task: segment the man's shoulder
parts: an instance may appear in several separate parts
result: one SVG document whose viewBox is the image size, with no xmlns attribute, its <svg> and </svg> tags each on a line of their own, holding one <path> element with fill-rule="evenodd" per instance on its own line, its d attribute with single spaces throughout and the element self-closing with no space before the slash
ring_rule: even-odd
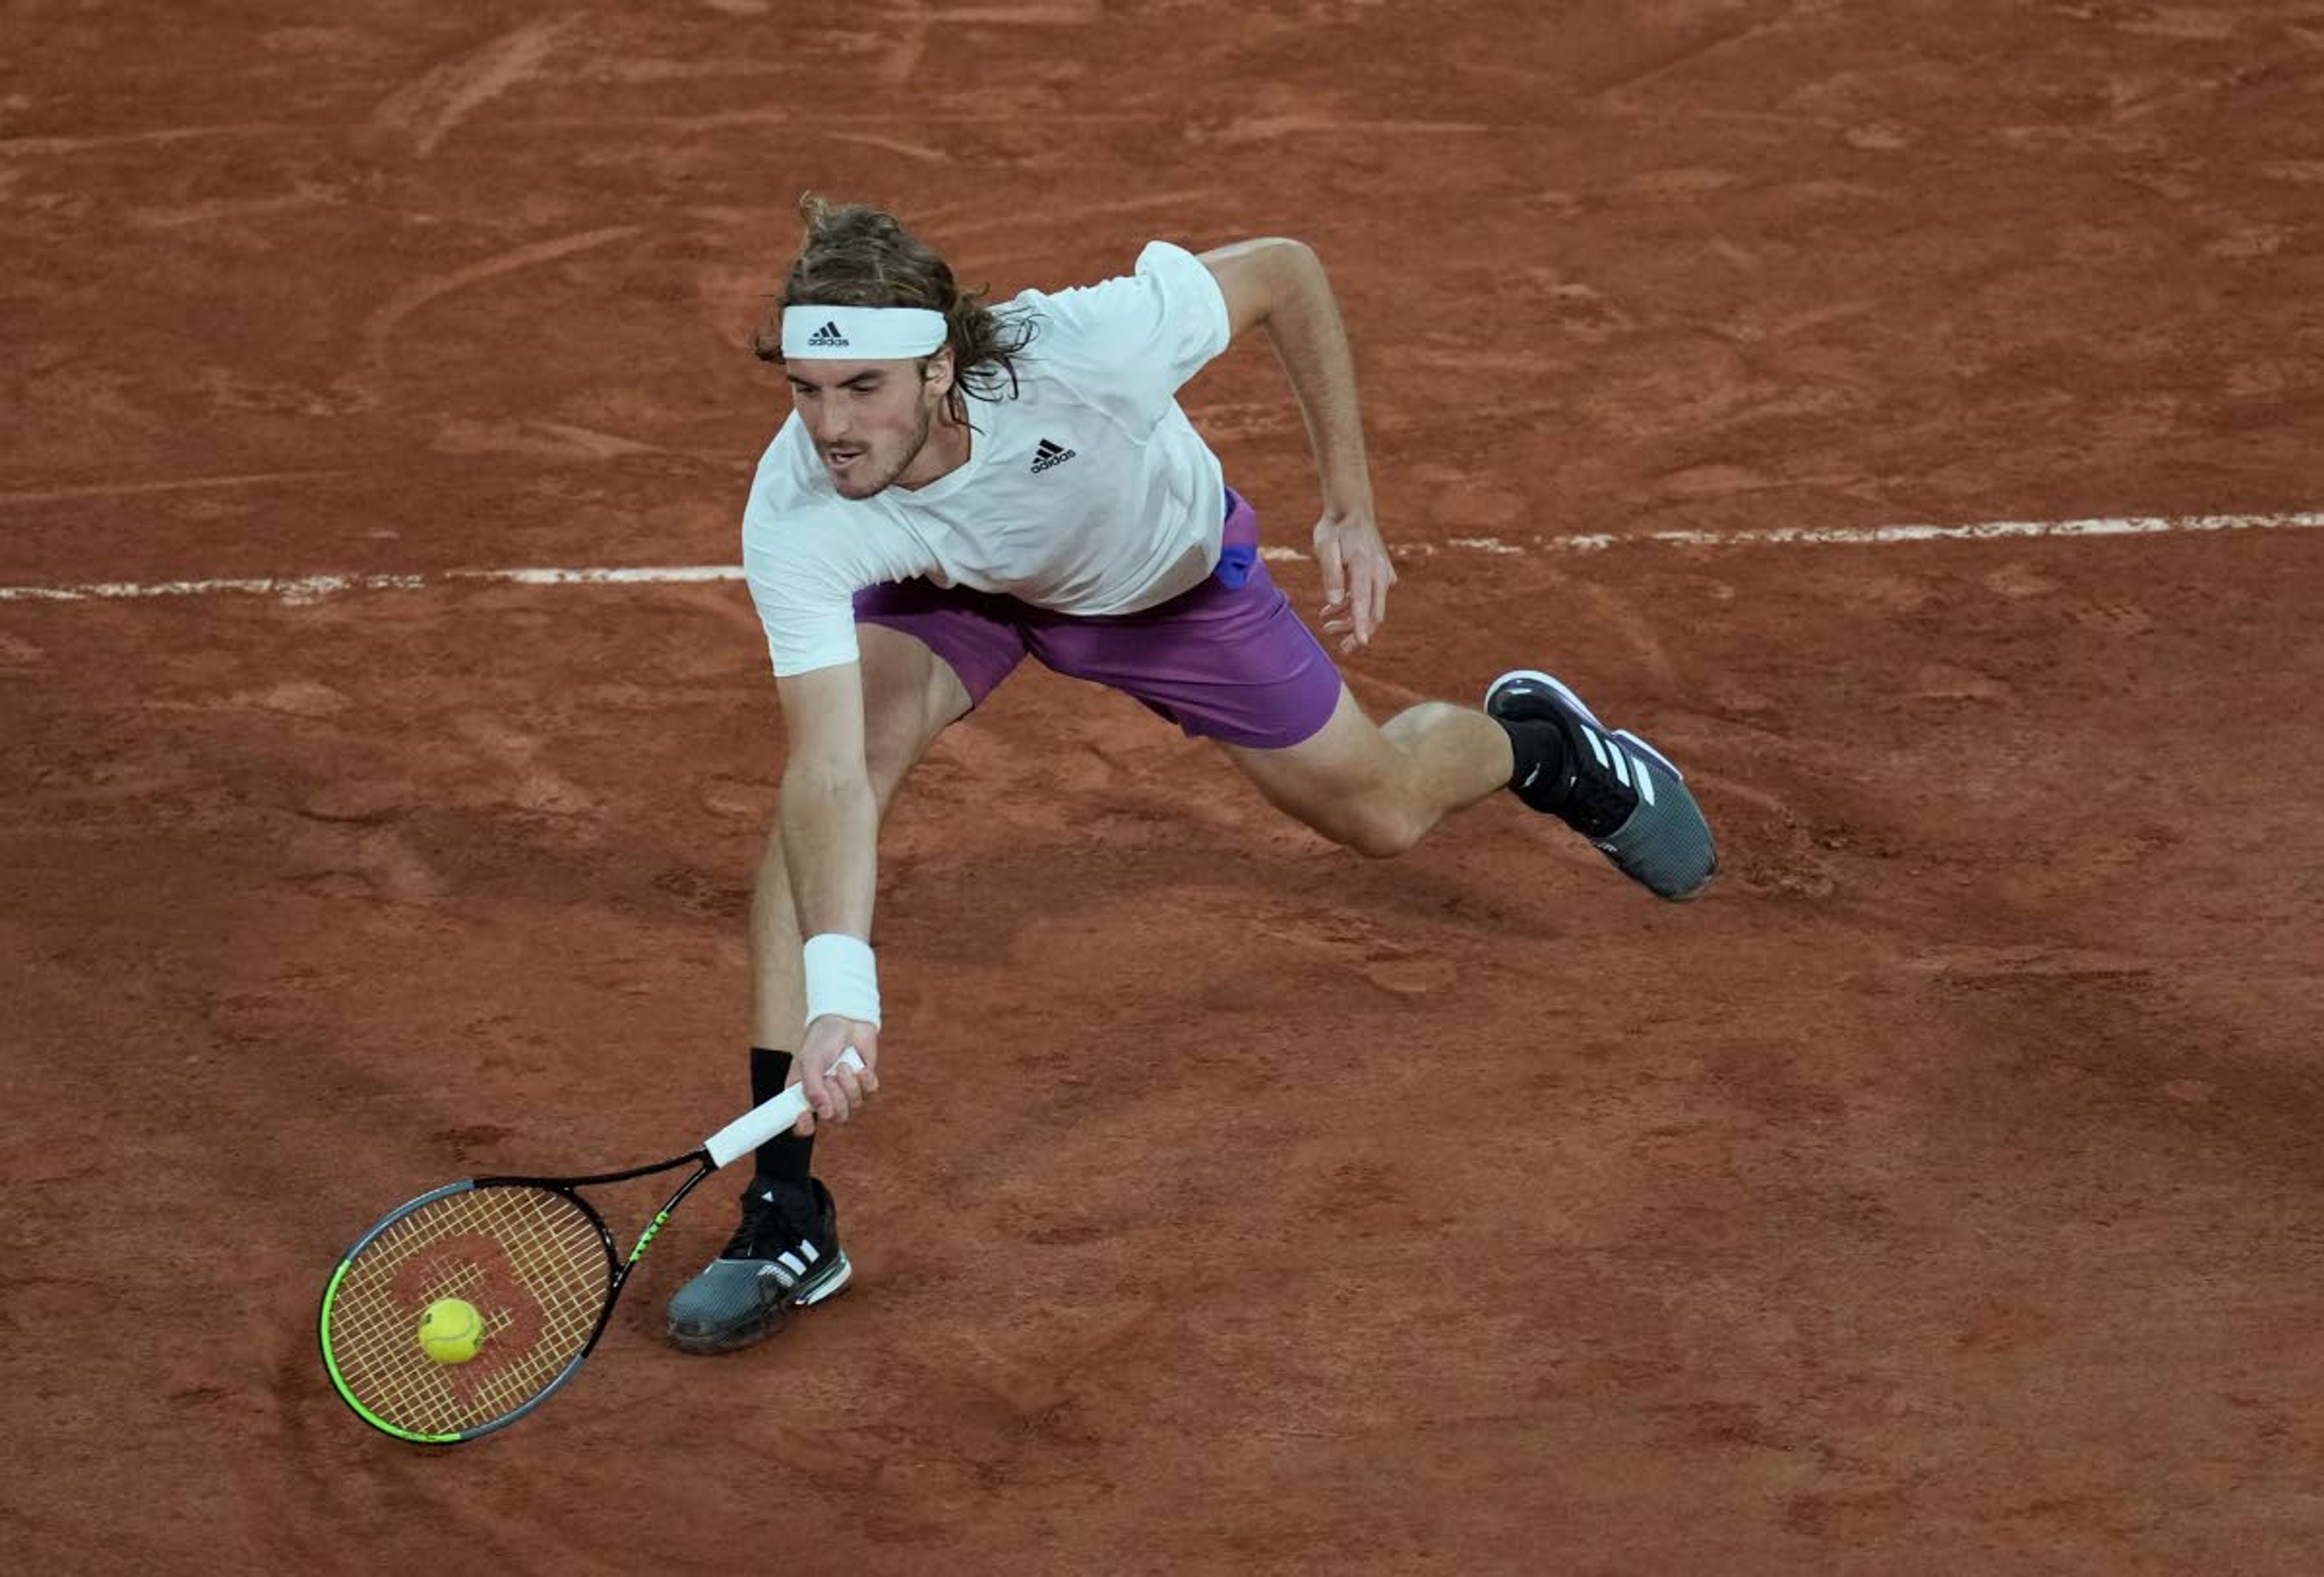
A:
<svg viewBox="0 0 2324 1577">
<path fill-rule="evenodd" d="M 1001 309 L 1031 317 L 1035 329 L 1025 359 L 1099 374 L 1109 384 L 1123 375 L 1125 356 L 1143 360 L 1157 350 L 1213 356 L 1231 336 L 1224 303 L 1214 277 L 1199 257 L 1174 243 L 1156 239 L 1144 244 L 1129 272 L 1053 290 L 1026 290 Z"/>
<path fill-rule="evenodd" d="M 1177 243 L 1157 238 L 1142 243 L 1132 257 L 1130 266 L 1047 289 L 1029 287 L 996 309 L 1005 311 L 1028 305 L 1037 308 L 1044 305 L 1075 302 L 1114 287 L 1135 286 L 1142 282 L 1150 285 L 1184 285 L 1195 281 L 1197 271 L 1207 275 L 1208 267 L 1200 257 Z"/>
</svg>

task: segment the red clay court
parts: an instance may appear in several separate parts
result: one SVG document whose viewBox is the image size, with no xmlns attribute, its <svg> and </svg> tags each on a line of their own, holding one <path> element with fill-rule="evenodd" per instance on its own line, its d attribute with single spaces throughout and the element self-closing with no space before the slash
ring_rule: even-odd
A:
<svg viewBox="0 0 2324 1577">
<path fill-rule="evenodd" d="M 5 1544 L 23 1571 L 1656 1573 L 2310 1573 L 2324 1566 L 2324 1084 L 2318 1074 L 2324 430 L 2324 7 L 2301 3 L 1175 4 L 1047 0 L 889 8 L 674 0 L 649 6 L 15 6 L 1 78 L 0 957 L 5 964 Z M 661 1344 L 660 1302 L 724 1240 L 726 1179 L 665 1231 L 586 1372 L 516 1429 L 450 1452 L 390 1443 L 333 1397 L 314 1351 L 317 1293 L 355 1232 L 401 1198 L 454 1176 L 620 1166 L 690 1145 L 742 1104 L 747 888 L 781 768 L 775 687 L 735 559 L 743 486 L 787 401 L 742 346 L 790 258 L 803 189 L 890 205 L 1000 294 L 1120 272 L 1147 239 L 1305 238 L 1331 268 L 1357 347 L 1383 526 L 1405 558 L 1385 632 L 1351 679 L 1378 711 L 1545 665 L 1686 766 L 1722 839 L 1727 873 L 1699 906 L 1656 906 L 1561 829 L 1496 799 L 1397 863 L 1365 864 L 1276 817 L 1222 761 L 1114 695 L 1023 671 L 908 787 L 882 846 L 883 1093 L 868 1120 L 823 1144 L 858 1286 L 764 1349 L 703 1361 Z M 1297 411 L 1265 346 L 1243 345 L 1185 396 L 1279 549 L 1304 547 L 1316 494 Z M 691 568 L 708 577 L 576 582 L 459 572 Z M 1313 565 L 1275 566 L 1312 615 Z"/>
</svg>

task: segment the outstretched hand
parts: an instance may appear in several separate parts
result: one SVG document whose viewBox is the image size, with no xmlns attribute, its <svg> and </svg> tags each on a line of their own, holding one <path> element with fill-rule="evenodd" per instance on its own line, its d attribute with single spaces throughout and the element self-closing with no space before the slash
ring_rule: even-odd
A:
<svg viewBox="0 0 2324 1577">
<path fill-rule="evenodd" d="M 1398 578 L 1370 511 L 1357 512 L 1327 511 L 1315 527 L 1314 541 L 1324 593 L 1323 626 L 1327 638 L 1336 637 L 1344 654 L 1368 646 L 1385 619 L 1388 589 Z"/>
</svg>

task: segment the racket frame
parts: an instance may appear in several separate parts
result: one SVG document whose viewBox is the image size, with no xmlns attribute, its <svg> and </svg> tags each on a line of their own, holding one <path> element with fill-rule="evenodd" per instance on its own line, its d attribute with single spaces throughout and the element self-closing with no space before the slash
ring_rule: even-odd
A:
<svg viewBox="0 0 2324 1577">
<path fill-rule="evenodd" d="M 797 1122 L 809 1110 L 804 1089 L 795 1084 L 742 1115 L 689 1151 L 654 1164 L 569 1177 L 493 1176 L 452 1183 L 410 1200 L 377 1222 L 351 1246 L 325 1286 L 318 1317 L 318 1340 L 335 1391 L 365 1423 L 395 1438 L 427 1444 L 457 1444 L 503 1428 L 533 1410 L 573 1378 L 602 1336 L 631 1272 L 679 1204 L 713 1174 Z M 370 1411 L 353 1395 L 333 1356 L 330 1341 L 332 1305 L 340 1285 L 365 1248 L 394 1223 L 441 1199 L 482 1187 L 530 1187 L 559 1194 L 576 1204 L 596 1232 L 606 1255 L 610 1278 L 597 1319 L 579 1351 L 548 1385 L 516 1408 L 469 1430 L 429 1434 L 397 1427 Z M 656 1213 L 624 1259 L 596 1205 L 576 1191 L 583 1187 L 620 1183 L 669 1171 L 691 1162 L 696 1167 Z M 866 1066 L 854 1047 L 844 1047 L 834 1065 L 861 1071 Z"/>
<path fill-rule="evenodd" d="M 349 1248 L 326 1286 L 318 1312 L 318 1339 L 325 1366 L 338 1396 L 366 1424 L 395 1438 L 424 1444 L 445 1445 L 461 1443 L 504 1427 L 530 1412 L 571 1379 L 589 1356 L 605 1329 L 629 1276 L 671 1214 L 690 1194 L 718 1169 L 706 1146 L 654 1164 L 615 1171 L 567 1177 L 488 1176 L 448 1184 L 409 1201 L 376 1222 Z M 452 1195 L 491 1187 L 526 1187 L 558 1194 L 575 1204 L 596 1232 L 606 1257 L 609 1280 L 597 1318 L 578 1351 L 548 1384 L 519 1406 L 472 1429 L 432 1434 L 401 1428 L 375 1415 L 352 1393 L 333 1355 L 330 1338 L 333 1305 L 340 1284 L 366 1248 L 386 1230 L 419 1211 Z M 601 1212 L 578 1188 L 616 1184 L 669 1171 L 691 1162 L 697 1166 L 659 1210 L 624 1258 Z"/>
</svg>

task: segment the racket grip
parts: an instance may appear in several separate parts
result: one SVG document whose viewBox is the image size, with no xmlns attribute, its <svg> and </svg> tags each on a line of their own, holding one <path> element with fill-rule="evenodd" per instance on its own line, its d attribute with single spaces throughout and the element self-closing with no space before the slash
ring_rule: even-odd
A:
<svg viewBox="0 0 2324 1577">
<path fill-rule="evenodd" d="M 704 1146 L 715 1167 L 723 1167 L 792 1126 L 809 1110 L 804 1084 L 789 1086 L 774 1098 L 747 1112 L 709 1138 Z M 835 1065 L 861 1071 L 865 1065 L 853 1047 L 844 1048 Z"/>
</svg>

